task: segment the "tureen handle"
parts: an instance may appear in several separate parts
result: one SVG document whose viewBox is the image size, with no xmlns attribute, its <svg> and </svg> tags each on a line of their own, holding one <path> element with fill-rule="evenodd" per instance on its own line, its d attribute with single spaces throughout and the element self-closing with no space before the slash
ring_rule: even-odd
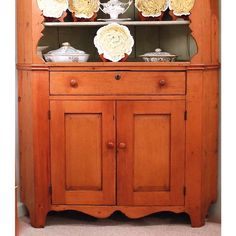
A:
<svg viewBox="0 0 236 236">
<path fill-rule="evenodd" d="M 127 11 L 131 4 L 132 4 L 133 0 L 129 0 L 128 4 L 127 2 L 127 7 L 126 8 L 122 14 L 123 14 Z"/>
<path fill-rule="evenodd" d="M 99 7 L 101 11 L 105 14 L 106 14 L 102 8 L 101 6 L 103 6 L 104 9 L 104 4 L 107 4 L 105 3 L 100 3 L 100 6 Z"/>
</svg>

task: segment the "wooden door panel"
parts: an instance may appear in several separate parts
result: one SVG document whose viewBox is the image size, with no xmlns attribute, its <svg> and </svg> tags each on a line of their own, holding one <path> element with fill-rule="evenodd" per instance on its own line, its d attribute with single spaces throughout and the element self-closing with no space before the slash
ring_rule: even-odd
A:
<svg viewBox="0 0 236 236">
<path fill-rule="evenodd" d="M 170 189 L 170 176 L 169 172 L 170 158 L 170 115 L 160 114 L 162 115 L 146 114 L 135 114 L 134 117 L 134 180 L 134 191 L 137 192 L 150 191 L 148 192 L 161 190 L 165 191 Z M 148 172 L 143 170 L 147 169 Z M 148 155 L 146 154 L 148 149 Z"/>
<path fill-rule="evenodd" d="M 114 102 L 110 101 L 101 102 L 97 101 L 93 102 L 89 101 L 51 101 L 50 107 L 51 111 L 51 165 L 52 187 L 52 204 L 87 204 L 100 205 L 104 204 L 109 205 L 115 204 L 116 199 L 115 194 L 115 149 L 108 149 L 107 142 L 115 142 L 115 122 L 113 118 L 115 109 Z"/>
<path fill-rule="evenodd" d="M 125 143 L 127 147 L 118 149 L 117 173 L 118 177 L 117 184 L 117 192 L 118 190 L 117 200 L 119 205 L 184 205 L 184 199 L 183 190 L 184 186 L 185 130 L 185 122 L 184 118 L 185 106 L 185 101 L 154 101 L 152 102 L 118 102 L 117 109 L 118 118 L 117 119 L 117 140 L 119 148 L 119 143 Z"/>
<path fill-rule="evenodd" d="M 102 149 L 101 145 L 102 141 L 102 114 L 65 114 L 65 130 L 66 152 L 65 156 L 66 158 L 66 190 L 102 190 L 102 172 L 101 174 L 102 166 L 102 157 L 101 153 Z"/>
</svg>

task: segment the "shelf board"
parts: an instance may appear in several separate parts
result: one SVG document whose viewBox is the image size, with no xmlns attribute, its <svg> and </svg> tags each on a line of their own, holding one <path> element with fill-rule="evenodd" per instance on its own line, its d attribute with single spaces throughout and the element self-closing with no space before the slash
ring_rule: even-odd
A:
<svg viewBox="0 0 236 236">
<path fill-rule="evenodd" d="M 191 22 L 189 21 L 184 20 L 180 20 L 178 21 L 127 21 L 119 22 L 119 24 L 130 26 L 152 26 L 171 25 L 187 25 Z M 51 27 L 75 27 L 92 26 L 90 27 L 103 26 L 111 23 L 113 22 L 104 22 L 96 21 L 94 22 L 44 22 L 44 26 Z"/>
</svg>

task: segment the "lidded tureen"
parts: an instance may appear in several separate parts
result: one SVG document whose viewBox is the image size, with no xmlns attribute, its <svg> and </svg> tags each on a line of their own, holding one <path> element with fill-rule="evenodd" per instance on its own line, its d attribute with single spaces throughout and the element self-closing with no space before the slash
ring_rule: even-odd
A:
<svg viewBox="0 0 236 236">
<path fill-rule="evenodd" d="M 156 52 L 149 52 L 139 56 L 142 57 L 145 62 L 171 62 L 175 61 L 175 60 L 177 56 L 169 53 L 167 52 L 161 52 L 163 51 L 159 48 L 158 48 L 154 51 Z"/>
<path fill-rule="evenodd" d="M 100 3 L 102 7 L 99 8 L 106 14 L 109 14 L 111 19 L 118 19 L 118 17 L 120 14 L 124 14 L 128 9 L 132 3 L 134 1 L 132 0 L 127 0 L 129 1 L 125 3 L 118 1 L 120 0 L 110 0 L 106 3 Z"/>
<path fill-rule="evenodd" d="M 44 55 L 45 60 L 48 62 L 85 62 L 88 60 L 89 56 L 89 54 L 86 54 L 84 51 L 78 50 L 70 46 L 71 45 L 67 42 L 66 42 L 62 44 L 62 47 L 56 50 L 53 50 Z"/>
</svg>

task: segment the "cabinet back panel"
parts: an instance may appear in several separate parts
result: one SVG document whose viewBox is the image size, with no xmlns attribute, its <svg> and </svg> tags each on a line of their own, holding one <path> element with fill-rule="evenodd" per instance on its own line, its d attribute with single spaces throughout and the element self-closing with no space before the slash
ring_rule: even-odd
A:
<svg viewBox="0 0 236 236">
<path fill-rule="evenodd" d="M 190 34 L 189 26 L 185 25 L 180 26 L 128 26 L 130 32 L 134 39 L 135 43 L 133 47 L 132 52 L 129 57 L 127 61 L 141 61 L 144 60 L 138 56 L 148 52 L 153 52 L 156 48 L 160 48 L 178 56 L 177 60 L 182 61 L 188 61 L 197 51 L 195 42 Z M 98 52 L 94 44 L 94 38 L 97 31 L 100 27 L 45 27 L 43 32 L 44 36 L 40 39 L 39 46 L 46 45 L 50 47 L 43 53 L 52 50 L 57 49 L 61 46 L 63 42 L 68 42 L 77 49 L 84 51 L 90 55 L 89 61 L 101 61 L 99 57 Z"/>
</svg>

